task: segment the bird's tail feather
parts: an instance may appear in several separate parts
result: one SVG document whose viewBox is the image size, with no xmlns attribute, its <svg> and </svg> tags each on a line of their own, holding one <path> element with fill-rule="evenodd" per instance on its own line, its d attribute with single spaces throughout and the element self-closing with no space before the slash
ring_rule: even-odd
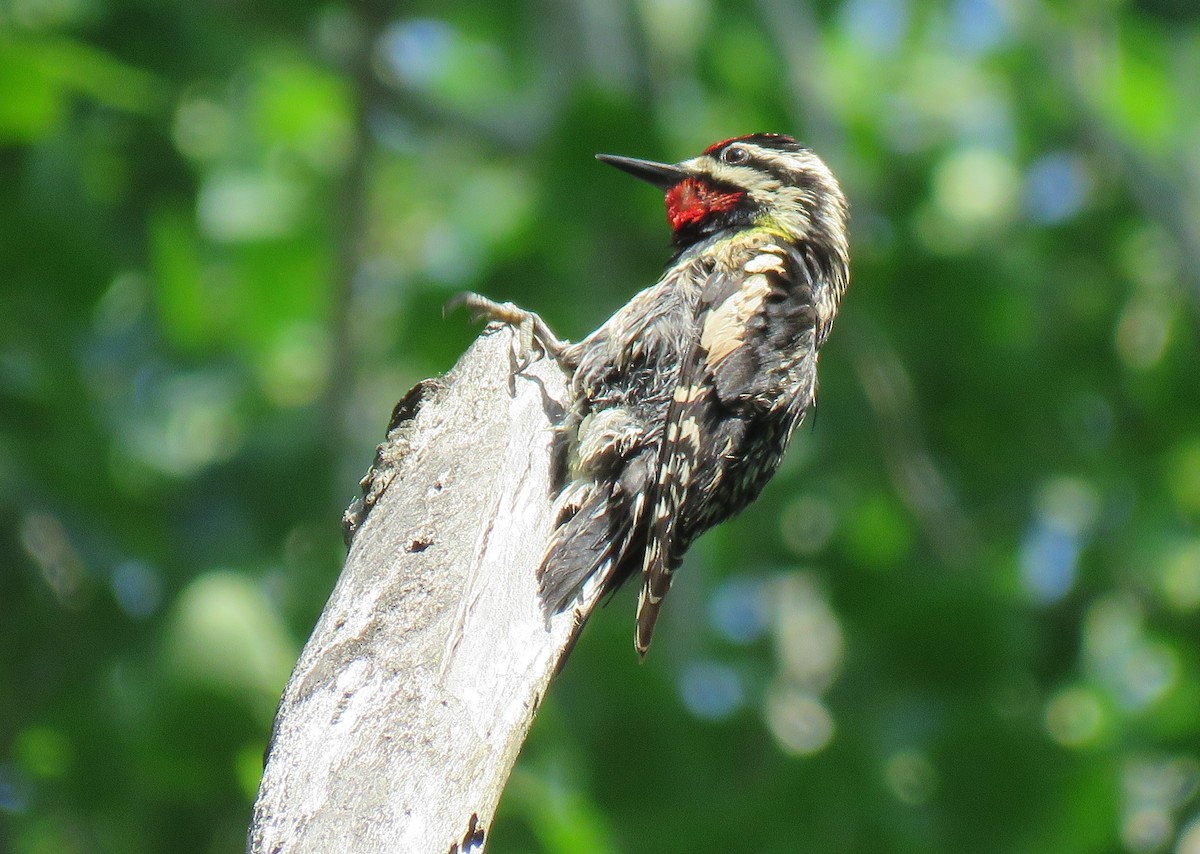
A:
<svg viewBox="0 0 1200 854">
<path fill-rule="evenodd" d="M 589 484 L 588 494 L 582 498 L 577 512 L 558 527 L 539 570 L 539 589 L 544 610 L 548 616 L 566 609 L 589 584 L 607 585 L 613 569 L 625 548 L 628 538 L 627 525 L 614 511 L 612 490 L 600 484 Z"/>
</svg>

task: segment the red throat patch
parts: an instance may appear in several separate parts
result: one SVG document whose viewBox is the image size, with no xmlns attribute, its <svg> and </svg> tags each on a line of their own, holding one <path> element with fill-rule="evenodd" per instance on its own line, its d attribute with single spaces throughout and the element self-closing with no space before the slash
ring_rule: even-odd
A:
<svg viewBox="0 0 1200 854">
<path fill-rule="evenodd" d="M 744 192 L 738 191 L 725 192 L 717 190 L 702 180 L 694 177 L 689 177 L 670 188 L 666 194 L 667 218 L 673 230 L 678 231 L 683 228 L 700 223 L 712 215 L 732 210 L 744 197 Z"/>
</svg>

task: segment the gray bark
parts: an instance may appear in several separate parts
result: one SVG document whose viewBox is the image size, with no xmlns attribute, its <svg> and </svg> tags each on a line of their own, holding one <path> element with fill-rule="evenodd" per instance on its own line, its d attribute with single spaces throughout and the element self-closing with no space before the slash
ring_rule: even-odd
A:
<svg viewBox="0 0 1200 854">
<path fill-rule="evenodd" d="M 347 512 L 352 542 L 342 574 L 294 670 L 281 701 L 247 843 L 250 852 L 477 852 L 483 849 L 502 790 L 542 697 L 595 601 L 587 601 L 547 621 L 539 604 L 535 574 L 551 528 L 551 424 L 565 403 L 565 376 L 552 360 L 539 360 L 516 374 L 512 332 L 505 327 L 476 341 L 447 377 L 421 384 L 399 407 L 372 470 L 364 480 L 364 498 Z"/>
</svg>

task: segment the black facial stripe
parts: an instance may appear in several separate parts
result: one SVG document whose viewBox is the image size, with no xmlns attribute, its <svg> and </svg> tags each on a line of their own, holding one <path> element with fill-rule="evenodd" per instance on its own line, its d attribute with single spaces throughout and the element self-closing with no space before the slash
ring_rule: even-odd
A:
<svg viewBox="0 0 1200 854">
<path fill-rule="evenodd" d="M 748 198 L 732 210 L 711 216 L 695 224 L 675 230 L 673 243 L 680 252 L 692 244 L 712 234 L 731 228 L 748 228 L 755 223 L 756 214 Z"/>
<path fill-rule="evenodd" d="M 804 148 L 790 136 L 775 134 L 755 134 L 738 139 L 732 142 L 743 142 L 774 150 L 793 152 L 799 151 Z"/>
<path fill-rule="evenodd" d="M 777 180 L 783 185 L 789 186 L 795 184 L 797 180 L 796 173 L 778 164 L 762 160 L 752 155 L 749 161 L 742 165 L 749 166 L 762 173 L 768 174 Z"/>
<path fill-rule="evenodd" d="M 802 176 L 783 165 L 763 159 L 755 154 L 752 150 L 747 150 L 750 155 L 748 160 L 735 164 L 723 164 L 739 169 L 748 169 L 763 175 L 767 175 L 775 179 L 785 186 L 793 186 L 799 183 Z M 717 188 L 729 191 L 744 191 L 746 188 L 728 179 L 720 179 L 710 175 L 708 180 L 711 185 Z M 719 154 L 714 156 L 720 161 Z"/>
</svg>

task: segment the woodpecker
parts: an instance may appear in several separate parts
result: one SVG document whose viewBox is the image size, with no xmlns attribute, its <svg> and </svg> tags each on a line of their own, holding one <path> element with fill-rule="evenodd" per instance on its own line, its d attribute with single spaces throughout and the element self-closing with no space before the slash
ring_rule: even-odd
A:
<svg viewBox="0 0 1200 854">
<path fill-rule="evenodd" d="M 559 340 L 536 313 L 469 293 L 462 299 L 476 315 L 518 326 L 525 346 L 536 344 L 569 372 L 572 403 L 558 428 L 567 456 L 555 508 L 555 529 L 539 570 L 539 584 L 546 615 L 565 610 L 588 584 L 610 591 L 641 571 L 634 647 L 644 659 L 672 576 L 692 542 L 703 532 L 741 510 L 757 496 L 778 467 L 793 434 L 815 400 L 818 352 L 828 335 L 850 277 L 846 201 L 833 174 L 817 155 L 786 135 L 761 133 L 728 139 L 709 146 L 697 157 L 674 164 L 601 154 L 601 160 L 663 190 L 675 252 L 659 281 L 636 295 L 597 330 L 576 344 Z"/>
</svg>

